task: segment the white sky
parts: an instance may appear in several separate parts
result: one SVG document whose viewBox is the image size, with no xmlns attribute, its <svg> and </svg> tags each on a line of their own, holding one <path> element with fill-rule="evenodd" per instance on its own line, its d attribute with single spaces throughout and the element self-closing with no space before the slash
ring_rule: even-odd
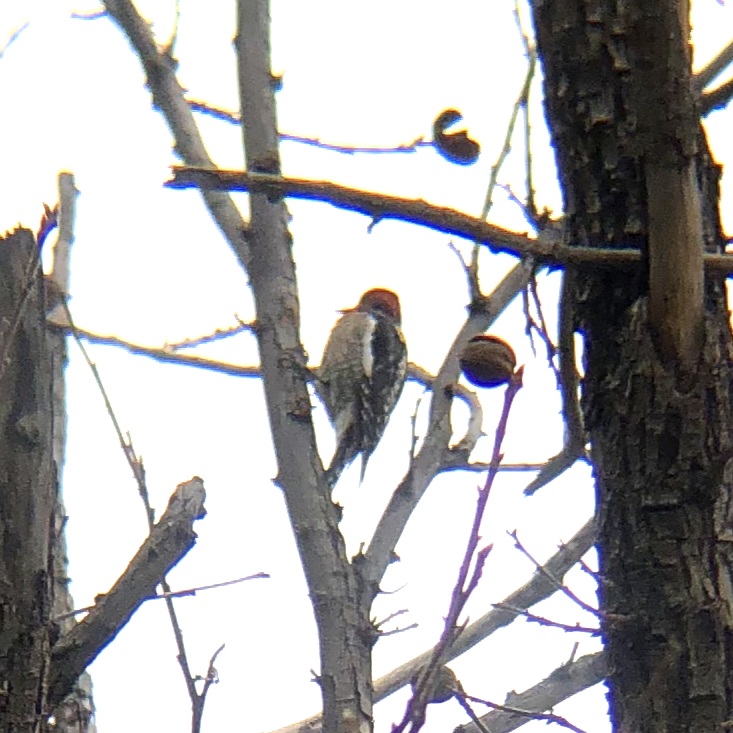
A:
<svg viewBox="0 0 733 733">
<path fill-rule="evenodd" d="M 43 201 L 55 202 L 57 171 L 73 170 L 81 192 L 72 262 L 72 312 L 80 327 L 152 345 L 200 335 L 254 315 L 246 279 L 194 193 L 161 188 L 175 159 L 163 118 L 152 109 L 139 63 L 112 22 L 70 20 L 69 11 L 95 8 L 56 1 L 6 0 L 0 6 L 0 42 L 26 18 L 32 24 L 0 60 L 3 131 L 0 232 L 20 222 L 36 229 Z M 121 424 L 145 459 L 152 502 L 161 513 L 174 486 L 196 474 L 206 480 L 208 517 L 197 524 L 198 544 L 169 577 L 175 589 L 266 571 L 273 576 L 177 602 L 194 671 L 204 675 L 210 654 L 226 641 L 217 665 L 222 679 L 207 700 L 203 730 L 266 731 L 315 712 L 320 696 L 308 670 L 319 668 L 312 614 L 280 492 L 270 481 L 275 472 L 260 383 L 153 362 L 104 347 L 90 345 Z M 280 0 L 273 3 L 273 72 L 285 74 L 278 109 L 280 130 L 342 144 L 393 145 L 429 135 L 433 117 L 450 106 L 460 109 L 484 154 L 474 167 L 451 166 L 430 150 L 395 156 L 346 156 L 289 143 L 282 146 L 285 173 L 426 200 L 477 215 L 526 68 L 508 0 L 444 4 L 407 1 Z M 464 318 L 467 285 L 445 235 L 391 221 L 367 232 L 368 219 L 321 204 L 291 201 L 305 347 L 317 363 L 337 309 L 350 305 L 370 286 L 390 287 L 401 294 L 410 359 L 434 372 Z M 68 373 L 69 444 L 64 480 L 74 597 L 78 606 L 86 605 L 113 583 L 146 535 L 143 507 L 91 377 L 72 343 Z M 378 618 L 407 607 L 399 625 L 418 622 L 418 629 L 386 638 L 374 650 L 377 677 L 432 645 L 440 631 L 474 506 L 477 477 L 451 473 L 432 485 L 397 548 L 403 562 L 390 568 L 374 612 Z M 149 602 L 91 667 L 101 732 L 187 730 L 190 711 L 164 606 Z M 494 488 L 482 534 L 496 546 L 468 612 L 474 619 L 528 578 L 534 568 L 514 550 L 504 531 L 516 528 L 531 551 L 542 560 L 582 525 L 594 507 L 589 471 L 579 466 L 529 500 L 520 494 L 531 475 L 502 475 Z M 568 658 L 577 639 L 581 655 L 599 648 L 595 641 L 517 622 L 452 664 L 469 693 L 501 702 L 507 692 L 531 686 Z M 182 3 L 178 76 L 193 97 L 235 110 L 238 98 L 232 45 L 234 2 Z M 517 302 L 492 329 L 510 340 L 528 371 L 506 437 L 506 461 L 540 461 L 560 450 L 562 435 L 558 396 L 545 363 L 533 357 Z M 422 390 L 410 384 L 360 489 L 355 471 L 346 476 L 336 495 L 345 506 L 344 530 L 351 550 L 367 539 L 406 462 L 412 413 Z M 700 0 L 694 7 L 696 54 L 701 65 L 728 41 L 733 25 L 732 5 Z M 561 208 L 536 82 L 534 92 L 534 157 L 538 204 Z M 198 116 L 209 151 L 221 167 L 241 167 L 242 156 L 238 128 Z M 607 730 L 603 689 L 595 689 L 556 709 L 579 726 L 593 732 Z M 243 335 L 200 352 L 246 365 L 257 361 L 252 337 Z M 138 2 L 162 42 L 168 38 L 173 15 L 173 0 Z M 713 148 L 720 162 L 732 160 L 729 111 L 709 118 Z M 592 623 L 564 598 L 556 598 L 535 610 L 559 621 Z M 527 229 L 519 211 L 499 193 L 490 220 L 518 231 Z M 523 156 L 519 137 L 499 180 L 522 192 Z M 427 731 L 464 720 L 454 702 L 430 708 Z M 376 709 L 378 730 L 385 731 L 401 714 L 406 697 L 402 692 Z M 512 263 L 508 257 L 486 257 L 482 264 L 483 288 L 490 290 Z M 557 275 L 541 278 L 540 288 L 553 329 Z M 483 393 L 486 432 L 492 435 L 501 395 Z M 587 578 L 574 571 L 573 586 L 590 602 L 595 598 Z M 320 410 L 316 423 L 325 452 L 333 442 Z M 726 190 L 727 231 L 733 230 L 729 185 Z M 491 439 L 483 439 L 474 457 L 486 459 Z M 544 723 L 530 723 L 524 731 L 545 730 Z M 466 416 L 456 409 L 457 435 Z"/>
</svg>

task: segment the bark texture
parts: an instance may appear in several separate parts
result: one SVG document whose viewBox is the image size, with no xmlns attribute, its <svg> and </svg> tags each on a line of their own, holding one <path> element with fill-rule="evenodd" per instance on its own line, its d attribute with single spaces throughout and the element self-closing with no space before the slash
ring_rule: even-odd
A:
<svg viewBox="0 0 733 733">
<path fill-rule="evenodd" d="M 250 196 L 251 223 L 245 235 L 251 256 L 249 271 L 257 311 L 257 336 L 270 424 L 278 463 L 277 483 L 282 488 L 308 585 L 319 634 L 324 733 L 368 733 L 373 729 L 371 651 L 376 635 L 368 614 L 372 598 L 364 593 L 353 565 L 349 562 L 339 526 L 339 508 L 333 503 L 316 447 L 306 377 L 306 356 L 299 337 L 299 306 L 291 236 L 287 228 L 287 213 L 284 202 L 259 193 Z M 246 165 L 248 171 L 279 173 L 280 163 L 269 42 L 269 0 L 239 0 L 236 45 Z"/>
<path fill-rule="evenodd" d="M 568 241 L 583 246 L 641 247 L 644 261 L 636 273 L 579 271 L 576 298 L 577 324 L 584 336 L 586 365 L 583 394 L 586 425 L 590 433 L 600 516 L 599 541 L 603 625 L 609 663 L 609 701 L 614 730 L 638 733 L 685 733 L 721 730 L 733 717 L 733 593 L 731 589 L 731 471 L 725 467 L 731 454 L 733 406 L 730 327 L 723 279 L 709 274 L 704 283 L 701 333 L 679 339 L 685 350 L 698 343 L 694 360 L 676 359 L 652 312 L 665 297 L 649 271 L 652 256 L 664 264 L 664 243 L 658 235 L 675 218 L 687 233 L 671 232 L 688 267 L 701 242 L 707 252 L 722 252 L 723 240 L 718 212 L 718 168 L 712 161 L 700 124 L 692 123 L 686 3 L 645 2 L 619 3 L 612 0 L 534 0 L 533 15 L 545 73 L 546 111 L 553 137 L 564 195 Z M 692 208 L 682 217 L 670 198 L 666 215 L 659 187 L 676 175 Z M 675 273 L 694 290 L 695 273 Z M 675 272 L 666 272 L 664 287 L 673 289 Z M 693 223 L 695 196 L 702 223 Z M 689 170 L 695 191 L 683 182 Z"/>
<path fill-rule="evenodd" d="M 51 625 L 53 570 L 51 550 L 54 530 L 54 514 L 57 486 L 52 451 L 52 372 L 45 327 L 44 285 L 35 238 L 29 230 L 19 229 L 0 241 L 0 733 L 23 733 L 40 729 L 48 713 L 46 704 L 50 649 L 53 642 Z"/>
</svg>

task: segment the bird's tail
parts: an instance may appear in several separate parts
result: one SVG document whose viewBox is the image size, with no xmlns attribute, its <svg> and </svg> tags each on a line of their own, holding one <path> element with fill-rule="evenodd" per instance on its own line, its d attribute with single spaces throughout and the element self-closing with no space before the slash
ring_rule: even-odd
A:
<svg viewBox="0 0 733 733">
<path fill-rule="evenodd" d="M 329 486 L 333 488 L 340 477 L 343 471 L 351 462 L 355 456 L 347 442 L 341 441 L 337 447 L 336 451 L 326 471 L 326 480 Z"/>
<path fill-rule="evenodd" d="M 374 449 L 363 446 L 357 439 L 355 433 L 356 427 L 352 425 L 341 438 L 338 443 L 335 453 L 326 471 L 326 479 L 330 487 L 333 487 L 340 477 L 344 469 L 355 459 L 357 455 L 361 454 L 360 480 L 360 485 L 363 481 L 368 460 Z"/>
</svg>

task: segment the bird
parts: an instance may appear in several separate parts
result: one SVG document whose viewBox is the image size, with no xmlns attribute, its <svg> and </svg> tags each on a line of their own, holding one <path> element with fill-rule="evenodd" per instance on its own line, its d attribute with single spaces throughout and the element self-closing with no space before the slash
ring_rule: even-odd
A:
<svg viewBox="0 0 733 733">
<path fill-rule="evenodd" d="M 399 297 L 391 290 L 376 288 L 364 292 L 356 306 L 342 311 L 329 336 L 317 374 L 316 391 L 336 432 L 336 451 L 326 472 L 327 482 L 333 486 L 345 468 L 361 453 L 360 483 L 363 479 L 368 461 L 382 437 L 389 418 L 398 401 L 405 382 L 407 370 L 407 356 L 406 343 L 401 330 L 401 314 Z"/>
</svg>

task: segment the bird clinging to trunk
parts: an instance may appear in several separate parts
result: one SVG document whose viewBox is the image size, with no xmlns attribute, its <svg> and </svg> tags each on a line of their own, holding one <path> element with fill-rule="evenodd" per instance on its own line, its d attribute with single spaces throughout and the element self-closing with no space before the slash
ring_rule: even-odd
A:
<svg viewBox="0 0 733 733">
<path fill-rule="evenodd" d="M 316 389 L 336 432 L 336 450 L 327 472 L 327 479 L 330 485 L 334 485 L 344 468 L 350 464 L 358 454 L 362 454 L 361 481 L 364 476 L 368 460 L 382 437 L 389 417 L 397 402 L 405 382 L 407 362 L 405 341 L 400 327 L 401 317 L 399 298 L 394 292 L 384 289 L 371 289 L 362 295 L 356 307 L 342 311 L 342 315 L 333 328 L 326 345 L 316 381 Z"/>
</svg>

